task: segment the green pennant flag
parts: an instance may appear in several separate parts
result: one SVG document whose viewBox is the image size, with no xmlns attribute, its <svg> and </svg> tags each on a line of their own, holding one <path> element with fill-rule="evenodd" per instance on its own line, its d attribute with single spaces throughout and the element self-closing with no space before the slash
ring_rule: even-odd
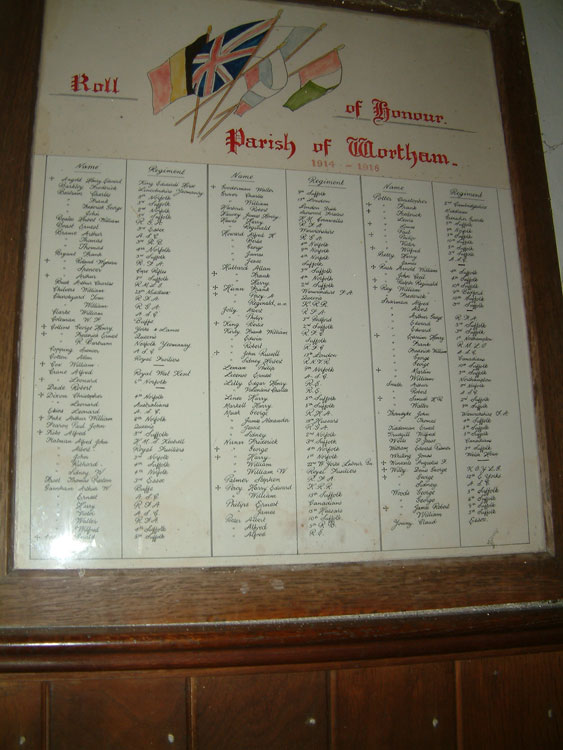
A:
<svg viewBox="0 0 563 750">
<path fill-rule="evenodd" d="M 293 111 L 298 109 L 308 103 L 320 98 L 330 91 L 337 87 L 335 86 L 328 88 L 319 85 L 312 81 L 309 81 L 297 91 L 292 94 L 283 106 L 288 108 Z"/>
<path fill-rule="evenodd" d="M 293 111 L 325 95 L 336 88 L 340 84 L 342 77 L 342 65 L 336 49 L 306 65 L 298 71 L 300 84 L 300 88 L 290 96 L 283 106 Z"/>
</svg>

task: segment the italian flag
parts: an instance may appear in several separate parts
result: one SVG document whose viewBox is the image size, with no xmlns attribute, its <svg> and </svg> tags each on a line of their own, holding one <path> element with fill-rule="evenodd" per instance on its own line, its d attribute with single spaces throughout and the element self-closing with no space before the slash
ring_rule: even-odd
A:
<svg viewBox="0 0 563 750">
<path fill-rule="evenodd" d="M 320 98 L 337 87 L 342 79 L 342 67 L 338 52 L 336 49 L 304 66 L 296 72 L 299 76 L 300 88 L 285 102 L 284 106 L 294 111 L 310 102 Z"/>
</svg>

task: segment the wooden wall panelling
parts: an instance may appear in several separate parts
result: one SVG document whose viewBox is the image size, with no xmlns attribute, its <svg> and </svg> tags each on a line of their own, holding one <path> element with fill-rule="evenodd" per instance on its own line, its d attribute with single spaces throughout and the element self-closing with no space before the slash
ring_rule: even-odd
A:
<svg viewBox="0 0 563 750">
<path fill-rule="evenodd" d="M 192 740 L 191 749 L 196 750 L 212 750 L 222 748 L 233 750 L 289 750 L 293 748 L 301 750 L 314 750 L 328 747 L 328 724 L 327 673 L 316 672 L 194 677 L 191 685 Z"/>
<path fill-rule="evenodd" d="M 31 681 L 10 679 L 0 681 L 0 749 L 7 750 L 13 748 L 20 750 L 42 750 L 42 733 L 43 713 L 42 700 L 43 684 L 38 681 Z"/>
<path fill-rule="evenodd" d="M 467 658 L 352 668 L 344 664 L 334 664 L 331 671 L 312 669 L 289 672 L 264 671 L 189 673 L 179 670 L 157 673 L 104 673 L 94 677 L 85 673 L 45 675 L 45 680 L 36 675 L 0 679 L 0 749 L 83 750 L 136 750 L 150 748 L 203 750 L 304 749 L 357 750 L 377 748 L 451 750 L 547 750 L 563 747 L 563 651 Z"/>
<path fill-rule="evenodd" d="M 168 750 L 186 750 L 187 744 L 186 679 L 174 675 L 158 677 L 107 677 L 79 679 L 54 680 L 50 683 L 49 698 L 48 747 L 54 750 L 139 750 L 145 748 Z"/>
<path fill-rule="evenodd" d="M 340 670 L 332 673 L 332 747 L 336 750 L 370 750 L 374 748 L 426 748 L 450 750 L 456 746 L 455 674 L 452 661 L 433 663 Z"/>
<path fill-rule="evenodd" d="M 563 652 L 503 656 L 462 661 L 457 664 L 460 715 L 461 719 L 460 734 L 463 750 L 482 750 L 486 748 L 496 748 L 558 750 L 563 746 Z"/>
</svg>

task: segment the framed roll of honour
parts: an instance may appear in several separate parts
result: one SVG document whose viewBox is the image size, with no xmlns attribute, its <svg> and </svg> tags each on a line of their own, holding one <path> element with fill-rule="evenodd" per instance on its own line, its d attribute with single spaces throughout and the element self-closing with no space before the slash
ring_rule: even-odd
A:
<svg viewBox="0 0 563 750">
<path fill-rule="evenodd" d="M 25 15 L 14 8 L 4 32 L 11 108 L 4 110 L 3 241 L 4 396 L 2 625 L 9 645 L 40 655 L 53 636 L 70 647 L 86 628 L 102 643 L 113 637 L 130 659 L 143 659 L 136 635 L 165 634 L 191 664 L 213 642 L 212 663 L 227 664 L 260 633 L 269 650 L 248 660 L 271 658 L 279 642 L 296 647 L 281 659 L 326 658 L 327 640 L 345 654 L 390 652 L 408 635 L 421 651 L 510 632 L 529 642 L 559 631 L 561 582 L 560 414 L 561 292 L 537 119 L 519 7 L 514 2 L 377 2 L 151 2 L 48 0 Z M 13 634 L 23 626 L 36 634 L 33 648 Z M 449 635 L 430 648 L 426 633 Z"/>
</svg>

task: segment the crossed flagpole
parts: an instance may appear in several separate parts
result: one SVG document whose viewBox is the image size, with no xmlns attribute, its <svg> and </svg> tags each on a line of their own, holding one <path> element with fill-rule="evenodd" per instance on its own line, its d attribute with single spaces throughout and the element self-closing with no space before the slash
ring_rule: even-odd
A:
<svg viewBox="0 0 563 750">
<path fill-rule="evenodd" d="M 246 72 L 249 73 L 253 68 L 258 66 L 263 61 L 270 57 L 284 45 L 286 41 L 284 41 L 265 56 L 251 66 L 251 68 Z M 180 124 L 192 115 L 195 115 L 197 107 L 196 106 L 181 117 L 173 124 L 176 126 Z M 221 93 L 223 89 L 219 89 L 214 93 L 209 96 L 201 106 L 208 103 Z M 240 74 L 233 82 L 233 86 L 240 77 Z M 229 113 L 235 108 L 229 107 L 228 111 Z M 221 116 L 226 111 L 222 111 L 218 116 Z M 219 104 L 212 114 L 213 116 Z M 222 97 L 222 100 L 226 97 Z"/>
<path fill-rule="evenodd" d="M 238 102 L 217 114 L 218 121 L 204 134 L 200 137 L 202 141 L 224 122 L 223 121 L 236 111 L 239 106 L 240 102 Z M 315 36 L 326 27 L 325 22 L 315 29 L 293 50 L 284 58 L 284 65 L 292 57 Z M 253 69 L 258 67 L 267 59 L 282 49 L 287 42 L 287 39 L 285 39 L 267 55 L 255 62 L 247 72 L 250 73 Z M 288 75 L 288 78 L 299 72 L 301 68 Z M 212 118 L 210 117 L 208 121 Z"/>
<path fill-rule="evenodd" d="M 238 74 L 226 88 L 226 90 L 205 122 L 198 132 L 198 137 L 202 138 L 202 134 L 208 124 L 215 114 L 217 110 L 228 95 L 237 81 L 243 74 L 249 63 L 251 58 L 248 59 Z M 280 8 L 275 18 L 268 31 L 256 49 L 253 55 L 256 55 L 270 35 L 272 30 L 279 19 L 283 11 Z"/>
<path fill-rule="evenodd" d="M 191 139 L 191 143 L 193 143 L 195 137 L 195 133 L 197 121 L 200 99 L 199 92 L 196 95 L 196 105 L 194 111 L 194 117 L 192 126 Z M 210 34 L 213 26 L 209 25 L 207 31 L 207 40 L 209 40 Z"/>
<path fill-rule="evenodd" d="M 283 11 L 279 10 L 268 31 L 261 40 L 254 53 L 250 56 L 236 76 L 232 79 L 230 83 L 226 84 L 226 91 L 222 91 L 225 87 L 221 87 L 214 92 L 207 96 L 204 102 L 196 101 L 196 106 L 174 123 L 176 126 L 198 111 L 203 106 L 211 101 L 218 95 L 223 93 L 221 98 L 203 125 L 198 132 L 198 136 L 200 136 L 208 123 L 212 118 L 223 101 L 236 83 L 244 73 L 250 61 L 257 53 L 269 36 L 273 28 L 281 16 Z M 193 128 L 195 132 L 195 125 Z"/>
<path fill-rule="evenodd" d="M 326 74 L 340 72 L 340 79 L 337 83 L 326 88 L 317 84 L 310 78 L 306 76 L 299 90 L 294 93 L 283 105 L 293 111 L 324 95 L 338 86 L 341 80 L 341 65 L 338 53 L 345 45 L 341 44 L 300 67 L 288 75 L 290 77 L 301 74 L 305 71 L 310 72 L 314 71 L 317 65 L 317 72 L 321 77 Z M 228 108 L 216 116 L 221 118 L 201 137 L 202 141 L 225 120 L 238 109 L 240 102 Z"/>
<path fill-rule="evenodd" d="M 289 78 L 299 74 L 301 88 L 283 105 L 295 109 L 337 87 L 341 80 L 341 64 L 337 52 L 345 46 L 338 46 L 291 72 L 287 72 L 286 63 L 327 26 L 323 23 L 315 29 L 304 27 L 292 27 L 284 40 L 265 55 L 258 57 L 260 52 L 282 14 L 281 9 L 270 23 L 257 44 L 231 79 L 217 86 L 215 79 L 217 67 L 225 58 L 216 62 L 225 48 L 225 35 L 245 27 L 234 27 L 210 43 L 211 26 L 207 28 L 207 33 L 185 49 L 180 51 L 157 69 L 149 72 L 149 77 L 153 86 L 153 108 L 156 113 L 180 96 L 192 93 L 196 94 L 195 106 L 173 124 L 178 125 L 193 115 L 191 142 L 197 137 L 203 141 L 233 113 L 241 114 L 284 89 Z M 171 95 L 155 109 L 155 84 L 153 80 L 164 69 L 172 71 L 173 65 L 181 54 L 185 78 L 181 92 L 176 93 L 177 80 L 173 81 L 170 72 Z M 247 89 L 241 100 L 219 112 L 221 105 L 242 77 L 246 77 Z M 312 80 L 312 75 L 323 76 L 340 71 L 340 78 L 335 85 L 324 87 Z M 197 129 L 199 110 L 220 95 L 219 99 L 201 127 Z M 244 48 L 233 46 L 239 57 L 244 57 Z M 193 60 L 198 55 L 209 60 L 202 64 L 198 58 L 193 68 Z M 263 71 L 270 73 L 268 83 L 262 76 Z M 210 82 L 215 90 L 205 95 Z M 192 85 L 192 77 L 197 80 L 197 85 Z M 220 39 L 219 54 L 215 51 Z M 272 80 L 278 76 L 277 84 Z M 261 23 L 263 29 L 266 22 L 256 22 Z"/>
</svg>

